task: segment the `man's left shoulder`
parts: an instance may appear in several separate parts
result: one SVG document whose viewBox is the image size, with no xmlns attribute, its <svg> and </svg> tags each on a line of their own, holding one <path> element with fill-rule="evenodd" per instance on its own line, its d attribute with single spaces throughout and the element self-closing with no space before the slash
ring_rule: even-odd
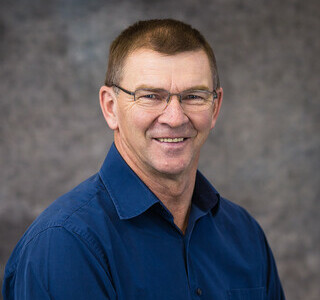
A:
<svg viewBox="0 0 320 300">
<path fill-rule="evenodd" d="M 240 226 L 238 225 L 248 226 L 256 228 L 260 230 L 260 227 L 258 223 L 244 207 L 223 197 L 205 176 L 198 170 L 197 175 L 195 190 L 200 194 L 209 202 L 216 201 L 216 205 L 213 206 L 214 210 L 213 214 L 217 221 L 221 220 L 224 224 L 228 224 L 231 226 Z"/>
<path fill-rule="evenodd" d="M 224 226 L 234 230 L 236 232 L 242 232 L 246 234 L 250 232 L 253 234 L 256 234 L 263 238 L 264 234 L 262 229 L 258 222 L 245 208 L 240 205 L 225 198 L 220 197 L 219 209 L 217 215 L 217 222 L 223 222 Z"/>
<path fill-rule="evenodd" d="M 240 205 L 230 200 L 223 197 L 220 197 L 220 209 L 223 213 L 232 215 L 233 217 L 242 218 L 244 219 L 244 221 L 252 222 L 256 223 L 256 221 L 252 215 L 247 211 L 247 209 Z"/>
</svg>

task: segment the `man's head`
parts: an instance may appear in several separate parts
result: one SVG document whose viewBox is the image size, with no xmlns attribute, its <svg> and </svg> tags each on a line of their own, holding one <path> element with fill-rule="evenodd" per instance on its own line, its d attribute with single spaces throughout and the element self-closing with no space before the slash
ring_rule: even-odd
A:
<svg viewBox="0 0 320 300">
<path fill-rule="evenodd" d="M 208 57 L 213 76 L 214 84 L 215 89 L 220 87 L 219 78 L 215 56 L 211 47 L 200 32 L 189 25 L 179 21 L 171 19 L 156 19 L 154 20 L 140 21 L 125 29 L 113 42 L 110 48 L 109 56 L 108 69 L 106 74 L 105 85 L 110 87 L 114 84 L 120 84 L 122 78 L 124 65 L 128 56 L 135 51 L 142 48 L 149 49 L 167 55 L 172 55 L 190 51 L 194 51 L 202 49 Z"/>
<path fill-rule="evenodd" d="M 100 88 L 100 104 L 105 118 L 109 126 L 114 132 L 115 143 L 120 153 L 129 165 L 139 176 L 142 172 L 145 176 L 179 176 L 183 174 L 187 175 L 196 170 L 201 147 L 207 138 L 210 131 L 215 125 L 221 104 L 223 91 L 219 84 L 213 52 L 200 33 L 189 26 L 178 21 L 170 20 L 153 20 L 139 22 L 125 30 L 112 44 L 107 75 L 106 85 Z"/>
</svg>

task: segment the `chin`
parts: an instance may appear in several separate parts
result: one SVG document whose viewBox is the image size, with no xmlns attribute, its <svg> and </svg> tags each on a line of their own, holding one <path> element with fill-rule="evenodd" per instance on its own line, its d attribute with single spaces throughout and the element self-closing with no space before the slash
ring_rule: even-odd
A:
<svg viewBox="0 0 320 300">
<path fill-rule="evenodd" d="M 158 164 L 154 165 L 154 169 L 158 172 L 165 175 L 173 176 L 177 176 L 185 172 L 188 168 L 189 164 L 183 162 L 177 163 L 178 162 L 172 163 L 166 162 L 162 164 Z"/>
</svg>

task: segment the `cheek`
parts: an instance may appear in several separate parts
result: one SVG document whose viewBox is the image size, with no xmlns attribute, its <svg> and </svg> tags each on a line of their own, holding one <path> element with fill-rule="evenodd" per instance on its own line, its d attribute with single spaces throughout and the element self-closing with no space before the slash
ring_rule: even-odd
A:
<svg viewBox="0 0 320 300">
<path fill-rule="evenodd" d="M 211 112 L 207 112 L 203 113 L 203 112 L 200 114 L 194 114 L 191 119 L 191 121 L 196 130 L 201 134 L 201 133 L 210 132 L 210 130 L 212 122 L 212 114 Z"/>
<path fill-rule="evenodd" d="M 119 114 L 120 130 L 124 134 L 126 134 L 128 139 L 131 139 L 136 137 L 140 137 L 144 136 L 146 132 L 151 125 L 153 121 L 154 118 L 149 115 L 151 114 L 147 114 L 138 110 L 134 109 L 134 107 L 131 107 L 131 108 L 125 111 L 124 110 Z"/>
</svg>

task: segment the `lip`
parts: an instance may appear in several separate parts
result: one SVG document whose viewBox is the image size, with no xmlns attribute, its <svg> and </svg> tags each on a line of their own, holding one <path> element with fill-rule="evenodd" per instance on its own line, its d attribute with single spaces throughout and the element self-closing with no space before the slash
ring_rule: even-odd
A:
<svg viewBox="0 0 320 300">
<path fill-rule="evenodd" d="M 175 136 L 169 135 L 163 135 L 161 136 L 156 136 L 152 138 L 157 139 L 168 138 L 172 139 L 177 138 L 182 138 L 186 139 L 190 137 L 191 136 L 177 135 L 173 135 Z"/>
<path fill-rule="evenodd" d="M 184 136 L 183 141 L 174 142 L 170 142 L 162 141 L 159 140 L 160 138 L 153 138 L 153 139 L 159 146 L 165 148 L 163 149 L 171 150 L 175 149 L 176 150 L 182 150 L 188 143 L 190 139 L 185 137 Z M 180 137 L 170 137 L 169 139 L 182 138 Z M 163 139 L 168 139 L 168 137 L 161 137 L 162 140 Z"/>
<path fill-rule="evenodd" d="M 156 138 L 156 140 L 162 143 L 177 143 L 182 142 L 187 138 L 183 137 L 159 137 L 161 138 Z"/>
<path fill-rule="evenodd" d="M 165 141 L 160 141 L 163 140 L 177 140 L 174 142 L 182 142 L 190 138 L 191 137 L 181 136 L 162 136 L 160 137 L 153 137 L 153 139 L 157 140 L 157 141 L 165 143 Z M 182 139 L 184 140 L 180 141 L 178 140 Z M 172 141 L 168 142 L 170 143 L 171 142 L 172 144 Z"/>
</svg>

